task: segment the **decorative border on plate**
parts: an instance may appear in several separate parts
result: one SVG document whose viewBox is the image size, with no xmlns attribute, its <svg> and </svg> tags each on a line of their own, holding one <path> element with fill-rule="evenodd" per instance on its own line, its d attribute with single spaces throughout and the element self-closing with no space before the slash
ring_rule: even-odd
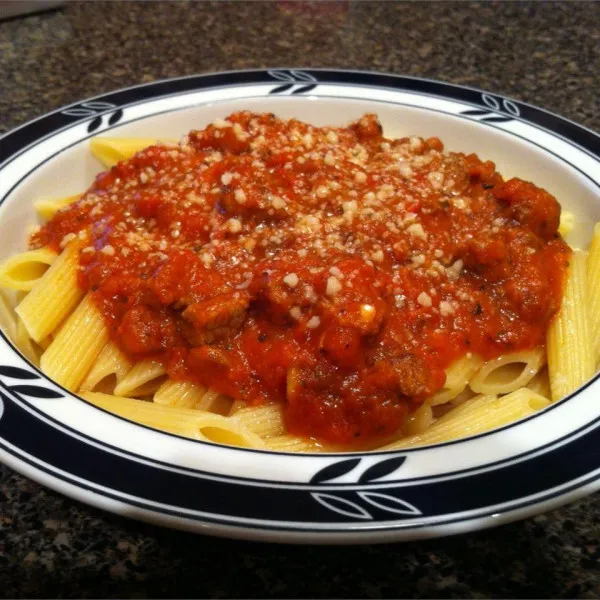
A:
<svg viewBox="0 0 600 600">
<path fill-rule="evenodd" d="M 347 523 L 362 523 L 367 530 L 382 524 L 404 529 L 428 525 L 463 521 L 530 504 L 529 498 L 547 499 L 561 495 L 552 491 L 578 479 L 592 480 L 600 471 L 600 427 L 598 423 L 574 440 L 527 460 L 459 478 L 408 484 L 396 481 L 376 482 L 380 478 L 402 466 L 402 456 L 380 460 L 369 470 L 359 473 L 360 458 L 335 460 L 305 485 L 278 486 L 263 482 L 238 481 L 170 471 L 151 464 L 137 462 L 65 434 L 22 408 L 5 393 L 0 390 L 0 402 L 3 406 L 0 422 L 0 448 L 65 481 L 84 485 L 96 493 L 160 513 L 205 521 L 248 527 L 265 527 L 298 531 L 339 531 Z M 356 482 L 337 489 L 331 481 L 353 470 L 357 472 Z M 89 480 L 92 465 L 93 481 Z"/>
<path fill-rule="evenodd" d="M 54 133 L 82 118 L 73 114 L 73 109 L 94 110 L 99 117 L 116 108 L 138 102 L 197 90 L 231 86 L 271 83 L 275 80 L 292 82 L 284 74 L 288 73 L 298 83 L 304 78 L 322 84 L 356 85 L 419 93 L 443 99 L 452 99 L 489 111 L 503 113 L 503 109 L 514 118 L 533 124 L 575 144 L 597 158 L 599 137 L 595 132 L 557 115 L 528 104 L 488 93 L 481 90 L 433 80 L 375 72 L 301 68 L 283 68 L 271 70 L 250 70 L 203 74 L 157 81 L 110 92 L 54 111 L 27 123 L 5 134 L 0 145 L 0 168 L 8 158 L 50 133 Z M 103 110 L 99 103 L 105 103 L 110 106 Z"/>
</svg>

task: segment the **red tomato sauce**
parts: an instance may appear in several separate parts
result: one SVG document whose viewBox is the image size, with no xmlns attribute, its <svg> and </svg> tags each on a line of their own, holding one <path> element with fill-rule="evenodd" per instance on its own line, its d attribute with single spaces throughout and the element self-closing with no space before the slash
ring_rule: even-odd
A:
<svg viewBox="0 0 600 600">
<path fill-rule="evenodd" d="M 557 232 L 561 210 L 553 195 L 519 178 L 504 181 L 491 161 L 482 162 L 475 154 L 445 153 L 438 138 L 385 139 L 376 116 L 368 114 L 346 128 L 316 127 L 294 120 L 283 121 L 270 114 L 240 112 L 187 135 L 179 145 L 154 145 L 103 173 L 77 203 L 58 212 L 31 240 L 32 246 L 61 248 L 78 234 L 81 241 L 79 285 L 92 294 L 106 319 L 112 339 L 133 359 L 151 358 L 163 362 L 172 378 L 202 383 L 249 404 L 283 402 L 289 432 L 335 443 L 365 443 L 399 430 L 408 415 L 427 397 L 443 387 L 447 365 L 469 352 L 491 358 L 509 352 L 543 345 L 548 324 L 560 306 L 564 273 L 571 253 Z"/>
</svg>

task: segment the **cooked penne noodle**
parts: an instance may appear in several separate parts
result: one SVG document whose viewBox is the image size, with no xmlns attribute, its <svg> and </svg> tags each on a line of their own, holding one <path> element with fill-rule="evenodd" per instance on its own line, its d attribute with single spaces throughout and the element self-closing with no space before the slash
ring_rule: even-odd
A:
<svg viewBox="0 0 600 600">
<path fill-rule="evenodd" d="M 140 423 L 145 425 L 186 437 L 228 445 L 257 448 L 265 448 L 265 443 L 258 435 L 250 431 L 234 417 L 227 417 L 193 409 L 169 407 L 152 402 L 109 395 L 93 392 L 81 392 L 82 397 L 93 404 L 120 416 Z"/>
<path fill-rule="evenodd" d="M 15 339 L 15 343 L 17 347 L 28 360 L 37 366 L 40 366 L 40 359 L 42 352 L 42 350 L 39 345 L 34 342 L 30 337 L 22 321 L 18 319 Z"/>
<path fill-rule="evenodd" d="M 594 365 L 597 366 L 600 361 L 600 222 L 594 228 L 592 240 L 590 244 L 586 267 L 587 298 L 590 335 L 593 348 Z"/>
<path fill-rule="evenodd" d="M 547 398 L 552 398 L 548 370 L 547 368 L 543 368 L 543 369 L 539 371 L 535 377 L 528 383 L 526 387 L 536 393 Z"/>
<path fill-rule="evenodd" d="M 117 385 L 114 391 L 115 395 L 127 397 L 143 397 L 152 394 L 158 389 L 165 379 L 166 371 L 165 367 L 159 362 L 148 359 L 136 363 L 133 367 Z"/>
<path fill-rule="evenodd" d="M 180 408 L 191 408 L 208 410 L 200 406 L 202 401 L 208 390 L 206 387 L 195 384 L 191 382 L 177 381 L 171 379 L 167 379 L 154 394 L 153 401 L 158 404 L 165 406 Z"/>
<path fill-rule="evenodd" d="M 131 371 L 133 364 L 114 342 L 111 341 L 106 344 L 81 385 L 81 391 L 102 391 L 106 393 L 112 393 L 116 385 L 122 382 L 126 375 Z"/>
<path fill-rule="evenodd" d="M 448 403 L 452 407 L 456 407 L 477 395 L 477 394 L 470 389 L 470 387 L 468 387 L 455 398 Z M 433 408 L 440 408 L 445 405 L 441 405 Z"/>
<path fill-rule="evenodd" d="M 209 388 L 203 397 L 198 407 L 203 410 L 207 410 L 224 416 L 231 416 L 231 411 L 233 400 L 229 397 L 218 392 L 218 391 Z"/>
<path fill-rule="evenodd" d="M 241 400 L 234 400 L 230 408 L 229 416 L 231 416 L 235 414 L 240 410 L 246 406 L 246 403 Z"/>
<path fill-rule="evenodd" d="M 14 311 L 13 305 L 3 290 L 0 289 L 0 328 L 10 340 L 15 340 L 17 332 L 17 320 Z"/>
<path fill-rule="evenodd" d="M 563 209 L 560 216 L 560 221 L 558 231 L 562 237 L 567 235 L 573 231 L 575 227 L 576 221 L 575 215 L 571 212 Z"/>
<path fill-rule="evenodd" d="M 40 362 L 42 370 L 55 381 L 71 391 L 77 391 L 104 347 L 108 341 L 108 333 L 103 316 L 96 307 L 89 293 L 82 301 L 65 323 L 42 356 Z"/>
<path fill-rule="evenodd" d="M 48 349 L 48 348 L 52 342 L 55 336 L 50 336 L 46 337 L 37 344 L 40 348 L 40 349 L 44 351 Z"/>
<path fill-rule="evenodd" d="M 28 333 L 34 341 L 38 342 L 50 335 L 68 315 L 70 315 L 82 298 L 84 293 L 77 284 L 78 254 L 79 244 L 73 240 L 52 264 L 48 270 L 35 284 L 30 292 L 16 308 L 16 312 L 22 320 Z"/>
<path fill-rule="evenodd" d="M 546 361 L 546 356 L 542 347 L 531 350 L 524 350 L 503 355 L 484 364 L 470 382 L 470 387 L 474 392 L 488 395 L 509 393 L 527 385 L 531 381 L 544 365 Z"/>
<path fill-rule="evenodd" d="M 494 395 L 481 395 L 465 402 L 448 413 L 432 424 L 430 428 L 420 434 L 401 439 L 381 448 L 381 450 L 389 450 L 437 444 L 483 433 L 530 415 L 543 408 L 549 404 L 549 400 L 524 387 L 500 398 Z"/>
<path fill-rule="evenodd" d="M 431 405 L 427 403 L 423 403 L 412 415 L 410 415 L 404 427 L 403 434 L 408 435 L 420 434 L 429 428 L 434 421 L 433 410 Z"/>
<path fill-rule="evenodd" d="M 324 452 L 328 451 L 327 449 L 312 440 L 286 434 L 265 439 L 264 443 L 267 449 L 278 452 Z"/>
<path fill-rule="evenodd" d="M 446 382 L 441 390 L 426 400 L 429 405 L 434 406 L 448 402 L 454 399 L 462 393 L 483 363 L 483 358 L 469 353 L 454 362 L 446 371 Z"/>
<path fill-rule="evenodd" d="M 92 153 L 105 167 L 110 168 L 119 162 L 130 158 L 143 149 L 155 144 L 157 140 L 153 138 L 122 138 L 98 137 L 91 140 L 90 147 Z"/>
<path fill-rule="evenodd" d="M 45 221 L 49 220 L 61 209 L 73 203 L 81 198 L 81 194 L 74 195 L 53 199 L 43 199 L 37 200 L 34 204 L 35 211 Z"/>
<path fill-rule="evenodd" d="M 222 415 L 228 415 L 231 408 L 232 400 L 225 396 L 204 386 L 186 381 L 176 381 L 171 379 L 167 379 L 154 394 L 153 401 L 164 406 L 169 406 L 181 408 L 192 408 L 211 412 Z"/>
<path fill-rule="evenodd" d="M 589 325 L 588 308 L 588 297 L 586 293 L 586 266 L 587 252 L 574 250 L 571 259 L 561 308 L 549 327 L 547 337 L 548 368 L 553 400 L 557 400 L 571 393 L 593 376 L 595 368 Z"/>
<path fill-rule="evenodd" d="M 40 248 L 40 249 L 23 252 L 12 257 L 7 260 L 0 265 L 0 287 L 8 289 L 24 291 L 30 291 L 57 258 L 57 254 L 53 251 L 47 248 Z"/>
<path fill-rule="evenodd" d="M 239 409 L 235 414 L 236 419 L 244 423 L 248 429 L 256 433 L 262 437 L 271 437 L 283 435 L 286 431 L 283 419 L 283 406 L 274 404 L 267 404 L 254 407 L 247 407 Z"/>
</svg>

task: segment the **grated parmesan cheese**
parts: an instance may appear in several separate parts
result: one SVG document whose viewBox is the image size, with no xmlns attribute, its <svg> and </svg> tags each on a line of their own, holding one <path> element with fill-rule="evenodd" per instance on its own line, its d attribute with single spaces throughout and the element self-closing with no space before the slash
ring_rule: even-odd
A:
<svg viewBox="0 0 600 600">
<path fill-rule="evenodd" d="M 307 328 L 312 329 L 319 327 L 321 322 L 319 317 L 317 316 L 312 316 L 307 323 Z"/>
<path fill-rule="evenodd" d="M 334 275 L 327 278 L 326 293 L 328 296 L 332 296 L 338 293 L 342 289 L 342 285 L 338 279 Z"/>
<path fill-rule="evenodd" d="M 299 281 L 299 279 L 296 273 L 290 273 L 283 278 L 283 282 L 287 285 L 292 288 L 296 287 Z"/>
<path fill-rule="evenodd" d="M 425 292 L 421 292 L 417 298 L 417 301 L 421 306 L 426 307 L 431 307 L 432 305 L 432 300 L 430 296 Z"/>
</svg>

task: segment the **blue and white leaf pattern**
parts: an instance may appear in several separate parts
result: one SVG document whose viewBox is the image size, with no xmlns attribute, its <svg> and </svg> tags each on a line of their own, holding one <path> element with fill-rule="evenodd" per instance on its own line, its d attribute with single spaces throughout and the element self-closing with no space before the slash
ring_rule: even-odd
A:
<svg viewBox="0 0 600 600">
<path fill-rule="evenodd" d="M 352 480 L 358 483 L 369 483 L 387 476 L 391 474 L 403 465 L 407 456 L 392 456 L 394 457 L 384 459 L 370 466 L 358 477 Z M 349 473 L 356 469 L 361 463 L 361 458 L 348 458 L 328 465 L 314 474 L 310 480 L 310 484 L 318 484 L 332 481 Z"/>
<path fill-rule="evenodd" d="M 271 77 L 280 81 L 290 82 L 294 82 L 295 80 L 291 73 L 283 71 L 269 70 L 268 73 Z"/>
<path fill-rule="evenodd" d="M 358 496 L 370 504 L 384 511 L 404 515 L 418 516 L 423 514 L 417 507 L 406 501 L 391 495 L 372 491 L 357 491 Z"/>
<path fill-rule="evenodd" d="M 469 110 L 460 111 L 462 115 L 473 116 L 479 116 L 488 115 L 489 111 L 488 110 L 476 109 L 471 109 Z"/>
<path fill-rule="evenodd" d="M 80 117 L 90 117 L 116 108 L 116 105 L 112 103 L 100 101 L 89 101 L 83 103 L 76 107 L 69 108 L 62 111 L 62 114 L 70 116 Z"/>
<path fill-rule="evenodd" d="M 518 106 L 513 102 L 509 100 L 505 99 L 504 98 L 502 103 L 505 110 L 506 111 L 517 117 L 521 116 L 520 115 L 520 110 Z"/>
<path fill-rule="evenodd" d="M 316 78 L 312 75 L 303 71 L 293 69 L 288 71 L 280 70 L 272 70 L 268 71 L 269 75 L 280 82 L 285 82 L 285 85 L 280 85 L 272 89 L 268 94 L 279 94 L 291 90 L 291 94 L 295 95 L 309 92 L 316 88 L 318 82 Z M 300 87 L 295 87 L 301 83 Z"/>
<path fill-rule="evenodd" d="M 98 128 L 102 126 L 103 122 L 102 117 L 98 117 L 94 118 L 88 125 L 87 129 L 88 133 L 91 133 L 98 129 Z"/>
<path fill-rule="evenodd" d="M 279 86 L 273 89 L 268 93 L 272 94 L 276 94 L 284 92 L 289 90 L 293 88 L 295 84 L 284 84 L 286 85 Z"/>
<path fill-rule="evenodd" d="M 11 378 L 15 379 L 30 380 L 35 379 L 39 379 L 39 375 L 36 374 L 21 368 L 12 366 L 0 365 L 0 375 Z"/>
<path fill-rule="evenodd" d="M 384 512 L 406 516 L 417 516 L 422 514 L 418 508 L 406 501 L 386 493 L 374 491 L 345 491 L 344 495 L 321 492 L 310 492 L 311 497 L 328 510 L 345 517 L 357 520 L 373 520 L 374 516 L 364 505 L 364 503 Z M 354 457 L 334 462 L 317 471 L 310 480 L 310 484 L 325 484 L 357 470 L 362 461 L 361 457 Z M 394 456 L 380 461 L 372 465 L 356 478 L 359 484 L 368 484 L 391 474 L 397 470 L 406 460 L 406 456 Z M 10 391 L 21 396 L 44 399 L 56 399 L 65 397 L 61 392 L 41 385 L 23 384 L 5 385 Z M 12 379 L 28 380 L 39 379 L 39 375 L 24 368 L 0 364 L 0 376 Z M 4 411 L 4 404 L 0 396 L 0 418 Z M 352 493 L 352 500 L 347 496 Z"/>
<path fill-rule="evenodd" d="M 113 113 L 112 114 L 109 118 L 108 120 L 108 124 L 112 126 L 113 125 L 117 123 L 123 116 L 123 109 L 119 109 Z"/>
<path fill-rule="evenodd" d="M 508 122 L 514 120 L 510 117 L 494 116 L 489 116 L 481 119 L 481 121 L 486 122 Z"/>
<path fill-rule="evenodd" d="M 405 456 L 397 456 L 379 462 L 366 469 L 358 479 L 358 483 L 368 483 L 389 475 L 395 471 L 405 462 L 406 458 Z"/>
<path fill-rule="evenodd" d="M 123 109 L 117 108 L 115 104 L 101 101 L 89 101 L 81 104 L 81 105 L 63 110 L 61 114 L 79 118 L 84 118 L 95 117 L 87 124 L 87 129 L 88 133 L 92 133 L 101 128 L 105 123 L 104 116 L 109 115 L 106 123 L 110 126 L 114 125 L 122 119 L 124 113 Z"/>
<path fill-rule="evenodd" d="M 374 520 L 373 514 L 368 510 L 369 506 L 374 507 L 380 511 L 406 517 L 415 517 L 422 516 L 422 511 L 408 501 L 402 499 L 387 493 L 371 491 L 355 491 L 356 500 L 349 499 L 347 495 L 343 496 L 338 494 L 319 492 L 312 492 L 311 495 L 317 502 L 331 511 L 343 516 L 361 520 Z M 366 507 L 362 504 L 366 502 L 368 506 Z"/>
<path fill-rule="evenodd" d="M 357 467 L 361 460 L 360 458 L 351 458 L 334 463 L 327 466 L 320 470 L 311 478 L 310 483 L 320 483 L 327 482 L 342 476 L 350 472 Z"/>
<path fill-rule="evenodd" d="M 33 398 L 52 399 L 63 398 L 64 394 L 53 389 L 44 386 L 40 384 L 15 384 L 9 385 L 4 382 L 6 388 L 16 394 Z M 0 376 L 20 380 L 33 380 L 40 379 L 40 376 L 36 373 L 20 367 L 5 365 L 0 365 Z"/>
<path fill-rule="evenodd" d="M 313 492 L 311 495 L 316 500 L 331 511 L 344 516 L 364 520 L 372 520 L 373 516 L 368 511 L 358 504 L 342 497 L 331 494 Z"/>
<path fill-rule="evenodd" d="M 296 89 L 291 93 L 295 95 L 298 94 L 306 93 L 316 88 L 317 86 L 316 84 L 312 84 L 310 85 L 304 86 Z"/>
<path fill-rule="evenodd" d="M 296 70 L 290 70 L 291 75 L 297 79 L 303 81 L 316 83 L 317 82 L 316 78 L 312 75 L 308 73 L 302 71 Z"/>
<path fill-rule="evenodd" d="M 312 497 L 328 509 L 343 516 L 364 520 L 374 518 L 364 503 L 381 511 L 407 517 L 422 515 L 421 511 L 411 503 L 390 494 L 392 490 L 387 489 L 385 494 L 381 491 L 355 490 L 345 490 L 343 495 L 331 493 L 311 492 Z M 326 485 L 331 485 L 333 481 L 356 470 L 362 462 L 362 458 L 350 458 L 332 463 L 321 469 L 311 478 L 309 484 Z M 394 456 L 377 462 L 366 469 L 359 477 L 354 477 L 354 481 L 359 484 L 368 485 L 394 473 L 406 461 L 406 456 Z M 349 493 L 353 495 L 357 500 L 348 498 Z"/>
<path fill-rule="evenodd" d="M 483 93 L 482 95 L 482 99 L 484 103 L 485 104 L 493 110 L 498 111 L 500 110 L 500 105 L 497 99 L 489 94 Z"/>
<path fill-rule="evenodd" d="M 520 110 L 518 105 L 514 102 L 501 97 L 495 97 L 489 94 L 483 93 L 481 94 L 482 103 L 489 109 L 470 109 L 459 112 L 460 114 L 471 117 L 482 122 L 491 123 L 498 123 L 509 122 L 520 116 Z"/>
<path fill-rule="evenodd" d="M 37 385 L 16 385 L 12 386 L 9 386 L 9 389 L 14 392 L 21 395 L 37 398 L 50 399 L 56 399 L 65 397 L 61 393 L 51 389 Z"/>
<path fill-rule="evenodd" d="M 67 110 L 62 111 L 62 114 L 79 118 L 92 116 L 96 114 L 96 110 L 85 108 L 80 108 L 74 107 L 76 108 L 65 109 Z"/>
<path fill-rule="evenodd" d="M 101 101 L 90 101 L 82 103 L 82 106 L 88 108 L 92 109 L 95 111 L 104 111 L 116 108 L 116 105 L 112 103 Z"/>
</svg>

